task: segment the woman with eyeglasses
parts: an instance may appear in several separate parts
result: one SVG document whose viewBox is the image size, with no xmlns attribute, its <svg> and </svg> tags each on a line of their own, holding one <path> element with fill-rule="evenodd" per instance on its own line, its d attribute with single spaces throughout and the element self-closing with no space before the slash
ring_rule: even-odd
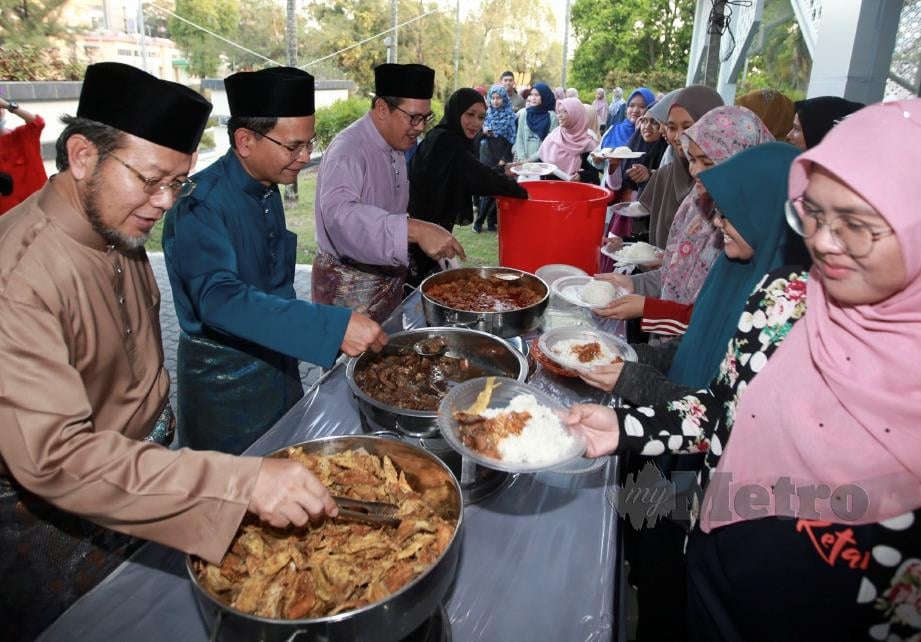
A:
<svg viewBox="0 0 921 642">
<path fill-rule="evenodd" d="M 921 391 L 915 374 L 921 341 L 921 225 L 916 211 L 921 192 L 916 170 L 921 163 L 921 99 L 872 105 L 858 112 L 833 129 L 819 145 L 795 159 L 789 176 L 790 220 L 804 239 L 815 264 L 809 272 L 787 267 L 765 275 L 747 301 L 718 371 L 705 388 L 654 406 L 615 409 L 592 405 L 574 405 L 566 422 L 587 437 L 589 456 L 629 452 L 650 456 L 668 452 L 705 452 L 707 460 L 699 478 L 704 494 L 688 544 L 688 623 L 691 640 L 917 639 L 921 634 Z M 870 168 L 852 159 L 867 157 L 880 147 L 896 151 Z"/>
<path fill-rule="evenodd" d="M 474 89 L 461 88 L 449 98 L 443 118 L 421 143 L 413 163 L 410 176 L 410 197 L 408 210 L 410 217 L 438 224 L 450 232 L 455 224 L 466 225 L 472 222 L 473 195 L 501 195 L 527 199 L 527 192 L 500 170 L 495 171 L 478 160 L 475 140 L 483 126 L 486 116 L 485 98 Z M 411 244 L 408 283 L 418 285 L 425 278 L 441 269 L 438 262 L 427 255 L 416 244 Z"/>
</svg>

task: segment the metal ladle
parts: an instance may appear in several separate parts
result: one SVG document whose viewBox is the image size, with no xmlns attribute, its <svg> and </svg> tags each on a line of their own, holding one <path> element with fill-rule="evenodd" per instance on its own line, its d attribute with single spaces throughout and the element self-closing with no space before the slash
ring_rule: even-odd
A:
<svg viewBox="0 0 921 642">
<path fill-rule="evenodd" d="M 429 337 L 431 338 L 421 339 L 410 345 L 393 345 L 389 344 L 385 345 L 381 352 L 383 355 L 392 354 L 405 354 L 410 350 L 419 356 L 425 358 L 434 358 L 443 355 L 447 349 L 447 342 L 443 340 L 435 341 L 442 337 Z"/>
</svg>

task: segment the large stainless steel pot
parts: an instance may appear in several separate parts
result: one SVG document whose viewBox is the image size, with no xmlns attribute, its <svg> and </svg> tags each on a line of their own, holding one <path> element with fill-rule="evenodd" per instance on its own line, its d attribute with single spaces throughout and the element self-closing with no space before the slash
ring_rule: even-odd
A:
<svg viewBox="0 0 921 642">
<path fill-rule="evenodd" d="M 443 337 L 447 342 L 447 354 L 467 358 L 473 367 L 481 372 L 480 376 L 494 375 L 511 377 L 524 382 L 528 373 L 528 363 L 524 356 L 505 341 L 489 333 L 457 327 L 436 327 L 404 331 L 390 335 L 388 345 L 410 346 L 421 340 L 434 337 Z M 437 419 L 437 410 L 425 411 L 404 409 L 386 404 L 371 397 L 356 384 L 355 375 L 376 356 L 367 352 L 348 361 L 346 372 L 347 382 L 358 402 L 360 412 L 381 428 L 398 432 L 413 437 L 427 438 L 438 434 Z"/>
<path fill-rule="evenodd" d="M 395 642 L 407 636 L 423 623 L 438 607 L 444 598 L 454 578 L 460 549 L 463 521 L 463 505 L 459 484 L 445 464 L 432 454 L 402 441 L 370 436 L 342 436 L 325 438 L 300 444 L 306 453 L 329 454 L 361 448 L 379 456 L 388 455 L 396 466 L 403 471 L 412 487 L 419 492 L 429 491 L 446 498 L 438 509 L 445 518 L 458 520 L 454 534 L 448 547 L 430 568 L 403 588 L 382 601 L 359 609 L 324 618 L 288 620 L 261 617 L 241 612 L 219 601 L 200 585 L 193 570 L 191 555 L 187 559 L 187 568 L 200 611 L 214 640 L 249 642 L 263 641 L 334 642 Z M 286 448 L 271 456 L 286 457 Z"/>
<path fill-rule="evenodd" d="M 423 281 L 420 285 L 424 316 L 429 326 L 462 326 L 487 332 L 502 337 L 515 337 L 537 329 L 541 322 L 542 315 L 549 302 L 549 288 L 543 280 L 533 274 L 512 268 L 492 267 L 478 267 L 476 268 L 460 268 L 443 271 L 430 276 Z M 497 312 L 473 312 L 447 307 L 426 295 L 433 285 L 448 283 L 474 275 L 486 278 L 502 274 L 517 275 L 523 283 L 542 296 L 539 302 L 527 307 L 509 311 Z"/>
</svg>

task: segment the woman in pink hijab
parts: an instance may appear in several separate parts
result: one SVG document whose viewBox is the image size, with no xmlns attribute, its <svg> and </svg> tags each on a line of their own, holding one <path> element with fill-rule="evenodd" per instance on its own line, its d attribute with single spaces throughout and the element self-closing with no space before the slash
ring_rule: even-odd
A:
<svg viewBox="0 0 921 642">
<path fill-rule="evenodd" d="M 921 354 L 921 197 L 921 99 L 872 105 L 859 111 L 832 130 L 820 144 L 797 158 L 790 171 L 788 221 L 804 238 L 814 263 L 809 273 L 786 267 L 765 276 L 752 293 L 717 375 L 707 388 L 660 406 L 616 409 L 585 404 L 572 407 L 567 423 L 587 436 L 589 456 L 628 451 L 654 456 L 666 451 L 708 453 L 700 482 L 705 490 L 697 524 L 688 541 L 688 624 L 692 640 L 918 639 L 921 634 L 921 384 L 916 370 Z M 898 151 L 880 157 L 879 148 Z M 859 159 L 876 158 L 871 166 Z"/>
<path fill-rule="evenodd" d="M 541 161 L 554 164 L 572 180 L 598 183 L 598 171 L 586 160 L 588 153 L 596 146 L 597 142 L 588 131 L 586 112 L 579 98 L 566 98 L 557 104 L 557 116 L 559 120 L 559 126 L 548 134 L 540 146 L 539 155 Z"/>
</svg>

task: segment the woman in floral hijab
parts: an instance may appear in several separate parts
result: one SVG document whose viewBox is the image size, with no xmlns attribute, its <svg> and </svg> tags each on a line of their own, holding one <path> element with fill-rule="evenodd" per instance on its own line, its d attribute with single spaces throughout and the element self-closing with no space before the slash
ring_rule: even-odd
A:
<svg viewBox="0 0 921 642">
<path fill-rule="evenodd" d="M 695 178 L 693 187 L 679 207 L 669 232 L 667 244 L 657 279 L 643 279 L 651 289 L 637 295 L 621 297 L 607 307 L 595 311 L 600 315 L 617 319 L 630 319 L 642 316 L 646 295 L 685 304 L 694 302 L 712 264 L 722 251 L 722 232 L 711 223 L 713 204 L 705 188 L 696 175 L 724 161 L 745 149 L 774 140 L 762 121 L 750 110 L 737 106 L 722 106 L 708 112 L 681 136 L 683 151 L 690 162 L 690 175 Z M 630 291 L 634 292 L 634 281 L 625 275 L 604 275 L 605 278 Z"/>
</svg>

